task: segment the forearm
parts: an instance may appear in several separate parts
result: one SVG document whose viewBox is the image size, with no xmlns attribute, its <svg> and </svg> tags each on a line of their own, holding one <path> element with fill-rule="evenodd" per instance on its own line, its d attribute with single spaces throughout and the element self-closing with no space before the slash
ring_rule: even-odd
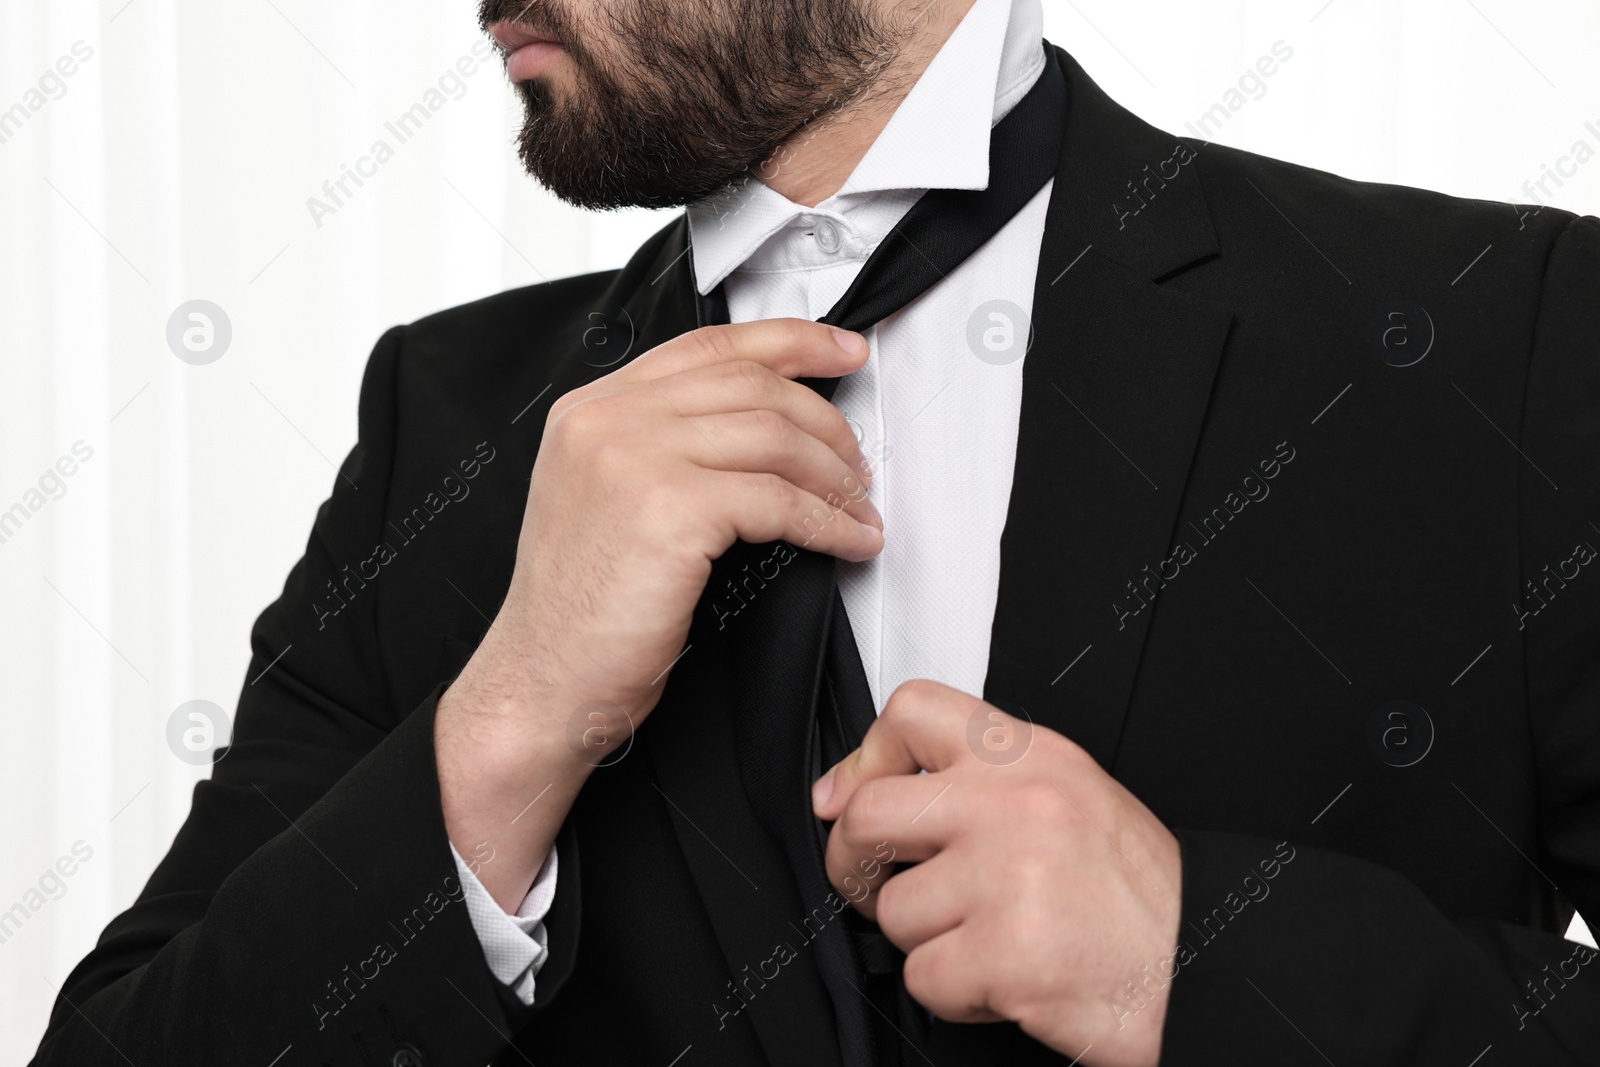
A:
<svg viewBox="0 0 1600 1067">
<path fill-rule="evenodd" d="M 433 730 L 443 816 L 449 839 L 497 904 L 508 914 L 515 914 L 525 899 L 592 767 L 570 741 L 560 709 L 567 702 L 553 689 L 533 682 L 524 666 L 515 662 L 517 643 L 493 627 L 458 679 L 441 696 Z"/>
</svg>

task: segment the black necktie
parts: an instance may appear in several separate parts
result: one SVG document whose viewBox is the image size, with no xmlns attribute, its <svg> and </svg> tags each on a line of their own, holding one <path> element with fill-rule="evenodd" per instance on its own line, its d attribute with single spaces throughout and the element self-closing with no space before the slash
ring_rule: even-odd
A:
<svg viewBox="0 0 1600 1067">
<path fill-rule="evenodd" d="M 760 610 L 736 621 L 736 731 L 745 789 L 759 821 L 785 849 L 807 908 L 833 895 L 823 864 L 823 829 L 810 811 L 810 785 L 816 774 L 859 745 L 876 713 L 829 557 L 801 550 L 754 603 Z M 920 297 L 997 234 L 1056 174 L 1067 109 L 1066 82 L 1054 50 L 1046 46 L 1047 67 L 1034 86 L 991 132 L 989 186 L 982 190 L 931 190 L 923 195 L 867 261 L 846 293 L 821 322 L 863 332 Z M 899 953 L 855 912 L 847 910 L 814 940 L 817 964 L 834 1005 L 843 1060 L 847 1067 L 887 1067 L 900 1061 L 900 1037 L 920 1046 L 928 1019 L 906 995 L 899 981 Z M 753 551 L 737 546 L 721 559 L 708 590 L 720 589 L 757 555 L 770 558 L 772 545 Z M 697 302 L 701 326 L 729 322 L 726 300 L 720 287 Z M 805 383 L 830 400 L 837 380 L 812 379 Z"/>
</svg>

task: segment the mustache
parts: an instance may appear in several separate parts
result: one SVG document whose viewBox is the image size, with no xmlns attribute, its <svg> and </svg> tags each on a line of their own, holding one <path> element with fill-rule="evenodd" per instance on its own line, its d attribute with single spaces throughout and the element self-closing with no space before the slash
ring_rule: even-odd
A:
<svg viewBox="0 0 1600 1067">
<path fill-rule="evenodd" d="M 521 26 L 531 31 L 567 42 L 570 38 L 568 20 L 558 6 L 549 0 L 481 0 L 478 15 L 480 27 L 485 33 L 495 24 L 504 22 Z"/>
</svg>

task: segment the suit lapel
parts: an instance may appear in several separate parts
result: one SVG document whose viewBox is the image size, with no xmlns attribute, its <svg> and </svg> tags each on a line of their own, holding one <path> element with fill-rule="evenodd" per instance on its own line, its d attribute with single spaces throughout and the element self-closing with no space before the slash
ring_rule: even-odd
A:
<svg viewBox="0 0 1600 1067">
<path fill-rule="evenodd" d="M 1146 577 L 1171 555 L 1176 523 L 1232 315 L 1228 310 L 1182 291 L 1173 283 L 1185 269 L 1218 253 L 1217 239 L 1190 147 L 1148 126 L 1112 102 L 1064 52 L 1060 56 L 1069 78 L 1069 115 L 1040 258 L 1033 320 L 1036 342 L 1026 361 L 1013 489 L 1001 549 L 1002 567 L 985 698 L 1024 708 L 1034 721 L 1072 737 L 1107 768 L 1113 764 L 1160 586 Z"/>
</svg>

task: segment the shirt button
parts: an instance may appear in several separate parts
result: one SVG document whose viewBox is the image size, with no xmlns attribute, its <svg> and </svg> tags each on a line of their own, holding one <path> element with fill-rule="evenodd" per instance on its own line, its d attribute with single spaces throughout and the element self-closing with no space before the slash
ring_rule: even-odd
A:
<svg viewBox="0 0 1600 1067">
<path fill-rule="evenodd" d="M 837 225 L 827 218 L 818 220 L 813 231 L 819 246 L 825 253 L 832 254 L 837 253 L 842 246 L 842 238 Z"/>
</svg>

